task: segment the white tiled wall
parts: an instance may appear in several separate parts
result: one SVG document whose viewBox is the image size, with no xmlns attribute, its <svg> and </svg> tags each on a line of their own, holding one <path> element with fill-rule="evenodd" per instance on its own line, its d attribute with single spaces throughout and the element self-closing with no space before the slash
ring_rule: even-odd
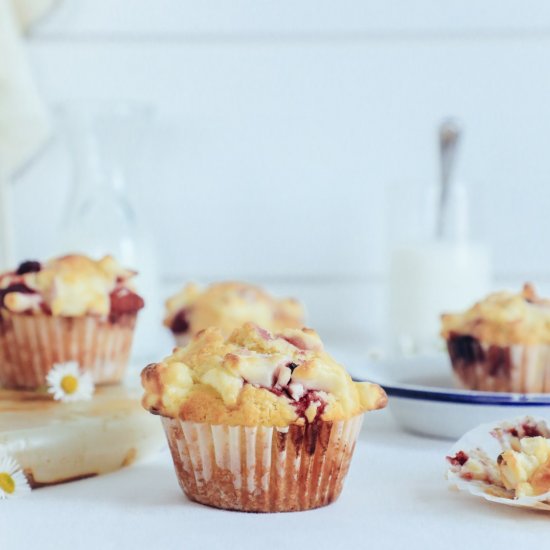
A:
<svg viewBox="0 0 550 550">
<path fill-rule="evenodd" d="M 170 279 L 244 277 L 299 291 L 307 284 L 325 297 L 313 307 L 316 324 L 334 327 L 336 314 L 345 319 L 339 328 L 377 326 L 386 250 L 384 227 L 392 212 L 384 207 L 387 186 L 396 181 L 433 181 L 437 174 L 435 127 L 443 116 L 456 115 L 466 127 L 458 175 L 469 182 L 474 204 L 475 232 L 491 242 L 497 274 L 502 278 L 543 280 L 550 276 L 549 240 L 550 166 L 550 5 L 544 2 L 464 2 L 354 0 L 292 1 L 65 0 L 57 12 L 30 36 L 29 51 L 41 89 L 50 102 L 79 97 L 138 98 L 154 103 L 158 118 L 148 140 L 149 152 L 133 184 L 132 195 L 143 211 L 147 207 L 148 224 L 161 246 L 163 274 Z M 51 242 L 69 177 L 65 153 L 57 143 L 17 182 L 19 256 L 40 256 Z"/>
</svg>

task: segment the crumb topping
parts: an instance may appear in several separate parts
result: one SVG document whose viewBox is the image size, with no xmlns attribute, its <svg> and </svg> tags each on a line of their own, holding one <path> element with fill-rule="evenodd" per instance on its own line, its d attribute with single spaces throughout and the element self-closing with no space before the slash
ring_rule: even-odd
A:
<svg viewBox="0 0 550 550">
<path fill-rule="evenodd" d="M 485 343 L 502 346 L 513 344 L 525 344 L 550 343 L 550 300 L 538 297 L 532 285 L 526 283 L 520 293 L 515 293 L 504 291 L 491 294 L 463 313 L 442 315 L 442 335 L 446 340 L 458 336 L 471 336 Z"/>
<path fill-rule="evenodd" d="M 312 329 L 285 329 L 276 335 L 252 323 L 246 323 L 226 338 L 220 328 L 212 327 L 200 333 L 184 348 L 176 348 L 173 354 L 162 361 L 148 366 L 142 371 L 142 382 L 145 392 L 142 405 L 151 412 L 165 416 L 215 424 L 254 426 L 259 425 L 280 427 L 314 421 L 319 418 L 323 420 L 337 420 L 349 418 L 368 410 L 383 408 L 387 401 L 384 391 L 376 384 L 354 382 L 346 371 L 325 352 L 317 334 Z"/>
<path fill-rule="evenodd" d="M 527 437 L 520 440 L 520 450 L 516 451 L 511 449 L 503 452 L 498 457 L 497 462 L 504 488 L 515 491 L 515 497 L 532 496 L 539 495 L 550 491 L 550 440 L 537 435 L 537 437 Z"/>
<path fill-rule="evenodd" d="M 247 322 L 253 322 L 274 332 L 287 327 L 298 328 L 303 326 L 304 314 L 303 307 L 294 299 L 276 299 L 258 287 L 240 282 L 223 282 L 214 284 L 203 290 L 194 284 L 189 284 L 180 292 L 166 301 L 166 315 L 164 323 L 176 335 L 188 334 L 192 336 L 211 326 L 218 326 L 227 336 L 236 328 Z"/>
<path fill-rule="evenodd" d="M 135 293 L 131 286 L 130 280 L 136 273 L 123 268 L 112 257 L 106 256 L 98 261 L 82 255 L 68 255 L 52 259 L 43 264 L 37 261 L 26 261 L 20 264 L 16 270 L 0 274 L 0 307 L 14 313 L 34 315 L 41 314 L 71 317 L 83 316 L 88 314 L 109 317 L 112 321 L 125 313 L 135 313 L 144 306 L 143 299 Z"/>
</svg>

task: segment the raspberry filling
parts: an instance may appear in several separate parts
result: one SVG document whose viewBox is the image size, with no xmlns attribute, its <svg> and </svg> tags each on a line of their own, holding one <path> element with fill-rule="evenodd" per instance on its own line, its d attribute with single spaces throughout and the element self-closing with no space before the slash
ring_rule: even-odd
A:
<svg viewBox="0 0 550 550">
<path fill-rule="evenodd" d="M 485 353 L 478 340 L 470 336 L 451 333 L 448 342 L 448 347 L 451 358 L 454 362 L 462 362 L 466 365 L 472 365 L 478 362 L 483 362 L 485 359 Z"/>
<path fill-rule="evenodd" d="M 126 314 L 131 314 L 135 313 L 144 307 L 144 300 L 138 295 L 136 293 L 125 287 L 118 287 L 110 293 L 110 313 L 109 318 L 111 322 L 115 321 L 123 315 Z"/>
<path fill-rule="evenodd" d="M 287 388 L 282 389 L 275 387 L 268 388 L 264 388 L 279 397 L 283 396 L 289 399 L 294 407 L 298 416 L 304 418 L 306 411 L 313 402 L 318 404 L 316 411 L 315 420 L 319 419 L 322 414 L 323 414 L 327 404 L 316 390 L 308 390 L 297 400 L 291 396 Z"/>
<path fill-rule="evenodd" d="M 171 323 L 170 327 L 171 331 L 175 334 L 183 334 L 187 332 L 190 328 L 190 324 L 188 318 L 188 310 L 185 308 L 183 308 L 175 315 Z"/>
<path fill-rule="evenodd" d="M 315 416 L 315 420 L 319 419 L 323 413 L 326 407 L 326 403 L 319 395 L 317 391 L 313 390 L 308 390 L 299 400 L 294 403 L 295 408 L 297 413 L 299 417 L 305 417 L 306 410 L 310 407 L 311 404 L 318 403 Z"/>
<path fill-rule="evenodd" d="M 21 263 L 15 273 L 18 275 L 23 275 L 27 273 L 39 272 L 41 270 L 41 266 L 40 262 L 32 260 L 28 260 Z"/>
<path fill-rule="evenodd" d="M 327 404 L 325 400 L 318 390 L 305 389 L 301 384 L 292 383 L 291 376 L 286 384 L 281 385 L 280 380 L 280 372 L 275 372 L 273 376 L 273 381 L 272 386 L 268 387 L 264 386 L 258 386 L 269 391 L 279 397 L 286 397 L 294 407 L 298 416 L 307 420 L 306 416 L 306 412 L 312 404 L 317 404 L 314 421 L 320 418 L 324 411 Z M 284 366 L 289 369 L 292 373 L 298 366 L 295 362 L 290 362 Z M 245 380 L 246 383 L 251 383 L 249 382 Z"/>
<path fill-rule="evenodd" d="M 307 420 L 306 413 L 308 409 L 312 404 L 316 404 L 315 416 L 312 422 L 318 420 L 324 412 L 327 404 L 326 401 L 318 390 L 304 388 L 302 384 L 293 382 L 292 377 L 293 372 L 300 365 L 292 361 L 280 367 L 273 372 L 271 386 L 257 385 L 280 397 L 286 397 L 294 407 L 298 416 Z M 303 338 L 284 335 L 276 335 L 285 340 L 302 352 L 310 348 L 307 343 Z M 273 339 L 270 333 L 258 326 L 256 328 L 263 339 L 268 341 Z"/>
<path fill-rule="evenodd" d="M 469 460 L 469 456 L 463 451 L 459 451 L 453 456 L 446 456 L 447 460 L 451 465 L 456 466 L 462 466 Z"/>
<path fill-rule="evenodd" d="M 547 435 L 542 433 L 536 425 L 528 423 L 523 423 L 520 427 L 519 431 L 517 428 L 511 428 L 506 431 L 514 437 L 522 438 L 527 437 L 547 437 Z M 521 435 L 519 434 L 521 430 Z"/>
<path fill-rule="evenodd" d="M 287 365 L 287 367 L 291 370 L 291 374 L 298 366 L 296 363 L 292 362 Z"/>
</svg>

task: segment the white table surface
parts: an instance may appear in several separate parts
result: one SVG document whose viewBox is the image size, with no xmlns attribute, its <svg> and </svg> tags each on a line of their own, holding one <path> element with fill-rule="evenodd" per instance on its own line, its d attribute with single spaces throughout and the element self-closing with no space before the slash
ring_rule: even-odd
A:
<svg viewBox="0 0 550 550">
<path fill-rule="evenodd" d="M 16 500 L 0 501 L 0 548 L 4 550 L 38 548 L 73 549 L 147 548 L 178 549 L 224 548 L 229 549 L 312 548 L 360 548 L 393 549 L 440 548 L 471 549 L 539 545 L 550 533 L 550 514 L 516 509 L 491 503 L 449 490 L 444 478 L 445 464 L 444 457 L 452 442 L 423 438 L 401 432 L 387 411 L 367 414 L 343 493 L 337 502 L 327 507 L 309 512 L 278 514 L 251 514 L 221 511 L 190 502 L 179 489 L 168 452 L 164 452 L 150 460 L 109 475 L 34 491 L 29 496 Z"/>
</svg>

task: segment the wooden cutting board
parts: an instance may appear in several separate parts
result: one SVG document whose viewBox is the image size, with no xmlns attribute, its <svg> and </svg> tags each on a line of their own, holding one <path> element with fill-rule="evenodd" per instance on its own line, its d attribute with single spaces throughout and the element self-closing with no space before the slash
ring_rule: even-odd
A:
<svg viewBox="0 0 550 550">
<path fill-rule="evenodd" d="M 31 485 L 35 488 L 94 476 L 114 471 L 158 451 L 164 445 L 165 439 L 159 419 L 146 412 L 140 405 L 140 391 L 122 386 L 97 388 L 92 400 L 73 403 L 55 402 L 49 395 L 0 389 L 0 452 L 5 451 L 15 459 L 23 469 Z"/>
</svg>

